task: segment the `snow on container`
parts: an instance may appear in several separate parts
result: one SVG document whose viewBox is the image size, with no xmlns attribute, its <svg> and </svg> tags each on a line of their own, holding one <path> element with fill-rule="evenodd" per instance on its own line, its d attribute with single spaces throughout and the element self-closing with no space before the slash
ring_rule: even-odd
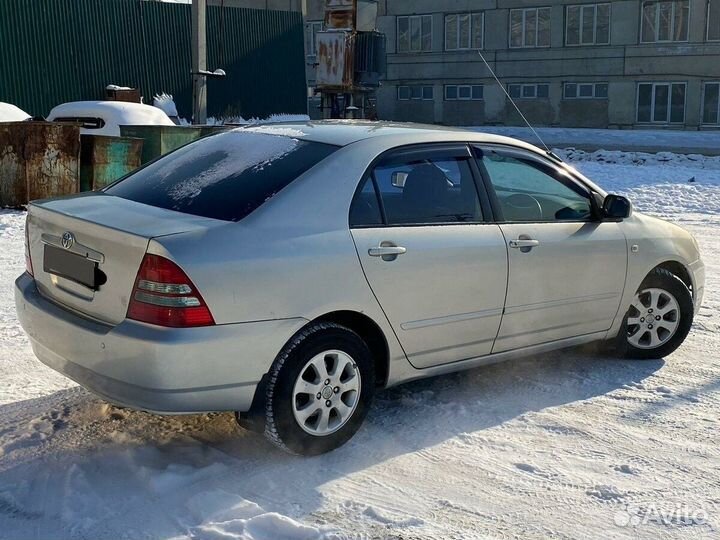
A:
<svg viewBox="0 0 720 540">
<path fill-rule="evenodd" d="M 14 105 L 8 103 L 0 102 L 0 122 L 11 122 L 24 121 L 30 119 L 30 115 L 21 109 Z"/>
<path fill-rule="evenodd" d="M 53 108 L 47 118 L 49 121 L 60 122 L 78 122 L 82 124 L 82 134 L 97 135 L 122 136 L 120 126 L 127 125 L 152 125 L 175 126 L 171 119 L 159 108 L 144 104 L 113 101 L 81 101 L 61 104 Z"/>
<path fill-rule="evenodd" d="M 31 200 L 41 199 L 79 192 L 80 152 L 80 126 L 76 124 L 62 124 L 47 122 L 13 122 L 0 124 L 0 206 L 17 207 L 26 204 Z"/>
<path fill-rule="evenodd" d="M 123 137 L 114 137 L 95 135 L 81 135 L 81 160 L 80 183 L 81 191 L 90 191 L 99 190 L 132 171 L 140 166 L 143 143 L 142 139 Z"/>
</svg>

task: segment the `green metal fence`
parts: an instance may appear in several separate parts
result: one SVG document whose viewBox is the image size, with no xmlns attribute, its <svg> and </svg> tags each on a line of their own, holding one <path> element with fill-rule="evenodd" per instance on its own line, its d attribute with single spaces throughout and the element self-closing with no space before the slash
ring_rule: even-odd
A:
<svg viewBox="0 0 720 540">
<path fill-rule="evenodd" d="M 0 101 L 14 103 L 32 115 L 47 115 L 53 106 L 66 101 L 103 99 L 105 85 L 113 84 L 140 88 L 147 104 L 155 93 L 166 92 L 174 96 L 180 115 L 189 118 L 192 109 L 190 5 L 139 0 L 0 0 Z M 208 65 L 210 69 L 222 68 L 228 73 L 226 78 L 210 80 L 208 84 L 208 115 L 213 116 L 238 115 L 264 117 L 275 112 L 304 113 L 306 109 L 302 15 L 296 12 L 210 6 L 208 10 Z"/>
</svg>

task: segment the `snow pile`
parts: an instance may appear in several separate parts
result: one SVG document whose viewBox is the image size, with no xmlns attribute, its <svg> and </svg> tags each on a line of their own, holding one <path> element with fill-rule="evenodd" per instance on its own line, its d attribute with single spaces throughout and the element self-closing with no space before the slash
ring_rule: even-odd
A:
<svg viewBox="0 0 720 540">
<path fill-rule="evenodd" d="M 629 197 L 638 210 L 674 220 L 686 220 L 690 214 L 720 215 L 720 157 L 710 157 L 692 154 L 684 155 L 662 152 L 655 154 L 602 150 L 590 153 L 574 149 L 554 149 L 556 153 L 566 161 L 577 167 L 583 174 L 596 181 L 605 189 Z"/>
<path fill-rule="evenodd" d="M 11 122 L 24 121 L 32 117 L 16 106 L 8 103 L 0 102 L 0 122 Z"/>
<path fill-rule="evenodd" d="M 305 122 L 310 120 L 309 116 L 305 114 L 274 114 L 262 119 L 255 117 L 247 119 L 241 116 L 234 116 L 218 118 L 212 117 L 207 120 L 207 125 L 222 125 L 231 124 L 235 125 L 258 124 L 278 123 L 297 122 Z"/>
<path fill-rule="evenodd" d="M 174 99 L 172 95 L 164 93 L 154 96 L 152 105 L 162 110 L 168 117 L 173 118 L 178 117 L 178 113 Z"/>
</svg>

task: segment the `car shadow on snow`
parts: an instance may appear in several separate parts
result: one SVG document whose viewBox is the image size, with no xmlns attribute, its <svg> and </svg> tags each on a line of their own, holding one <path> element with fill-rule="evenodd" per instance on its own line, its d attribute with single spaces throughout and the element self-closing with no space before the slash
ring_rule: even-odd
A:
<svg viewBox="0 0 720 540">
<path fill-rule="evenodd" d="M 665 362 L 612 360 L 591 355 L 587 349 L 572 349 L 405 384 L 379 393 L 363 427 L 347 445 L 327 455 L 310 458 L 290 456 L 268 444 L 263 437 L 238 428 L 231 414 L 164 417 L 112 407 L 77 387 L 46 397 L 0 407 L 0 525 L 11 538 L 13 534 L 32 538 L 146 536 L 169 537 L 195 531 L 200 527 L 266 511 L 304 519 L 322 506 L 324 485 L 400 456 L 426 449 L 465 434 L 475 434 L 534 411 L 589 399 L 641 381 L 659 370 Z"/>
</svg>

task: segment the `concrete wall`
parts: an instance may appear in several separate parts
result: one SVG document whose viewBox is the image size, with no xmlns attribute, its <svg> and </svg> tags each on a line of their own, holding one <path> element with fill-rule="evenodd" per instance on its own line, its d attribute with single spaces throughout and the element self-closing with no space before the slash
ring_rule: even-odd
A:
<svg viewBox="0 0 720 540">
<path fill-rule="evenodd" d="M 466 125 L 486 123 L 516 125 L 521 123 L 520 117 L 491 77 L 477 51 L 444 51 L 444 14 L 483 11 L 485 15 L 483 54 L 503 83 L 546 83 L 550 85 L 550 98 L 516 100 L 527 118 L 540 125 L 630 128 L 637 127 L 637 83 L 648 81 L 686 83 L 685 123 L 665 127 L 695 129 L 701 128 L 702 85 L 705 80 L 720 80 L 720 42 L 706 42 L 707 0 L 691 0 L 688 42 L 653 44 L 640 44 L 641 0 L 611 0 L 610 44 L 606 45 L 565 46 L 565 9 L 567 5 L 596 3 L 583 0 L 380 0 L 378 29 L 387 35 L 388 69 L 386 79 L 377 94 L 379 118 Z M 551 5 L 551 46 L 544 48 L 509 49 L 509 9 L 520 7 L 542 7 Z M 431 14 L 433 18 L 433 44 L 432 51 L 400 54 L 396 50 L 397 15 Z M 563 99 L 563 82 L 608 82 L 608 99 Z M 445 84 L 484 84 L 484 100 L 463 102 L 444 101 Z M 397 100 L 397 86 L 410 84 L 434 85 L 434 102 Z M 324 0 L 307 0 L 307 20 L 321 20 Z M 314 66 L 308 65 L 308 82 L 313 85 Z"/>
</svg>

